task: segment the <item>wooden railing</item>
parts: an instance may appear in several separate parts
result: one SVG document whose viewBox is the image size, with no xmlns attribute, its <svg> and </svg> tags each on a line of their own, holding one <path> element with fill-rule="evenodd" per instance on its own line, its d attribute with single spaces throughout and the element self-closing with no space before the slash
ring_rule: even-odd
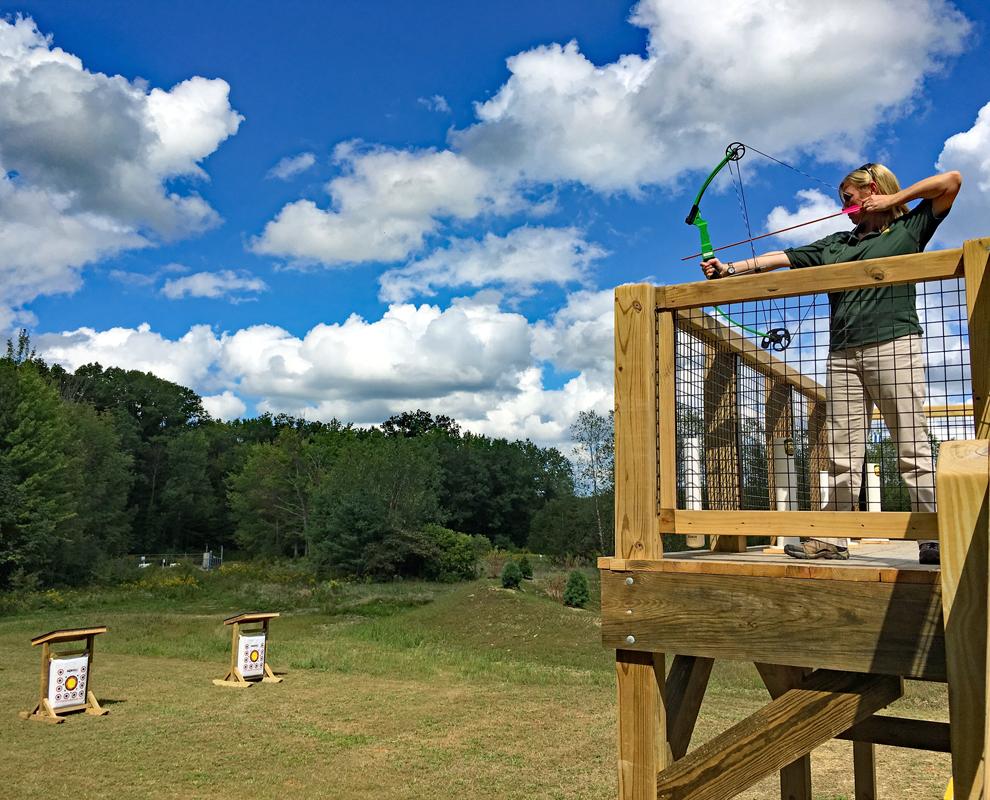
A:
<svg viewBox="0 0 990 800">
<path fill-rule="evenodd" d="M 637 560 L 662 558 L 662 533 L 717 535 L 722 548 L 738 549 L 747 536 L 807 536 L 820 535 L 861 537 L 881 534 L 888 539 L 936 539 L 938 534 L 937 514 L 924 512 L 803 512 L 686 510 L 677 508 L 676 397 L 675 337 L 678 326 L 700 337 L 717 341 L 747 364 L 807 397 L 810 413 L 819 420 L 809 424 L 809 433 L 823 418 L 824 392 L 817 382 L 779 360 L 702 311 L 703 307 L 803 296 L 832 291 L 963 278 L 966 288 L 975 437 L 990 438 L 990 301 L 990 281 L 984 282 L 990 239 L 968 240 L 962 248 L 921 254 L 671 286 L 629 285 L 616 289 L 615 330 L 616 557 Z"/>
</svg>

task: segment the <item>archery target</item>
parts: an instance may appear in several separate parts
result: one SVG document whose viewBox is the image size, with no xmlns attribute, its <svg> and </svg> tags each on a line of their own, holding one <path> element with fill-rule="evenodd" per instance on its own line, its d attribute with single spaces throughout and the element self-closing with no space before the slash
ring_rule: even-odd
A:
<svg viewBox="0 0 990 800">
<path fill-rule="evenodd" d="M 265 661 L 265 634 L 239 635 L 238 658 L 239 669 L 243 677 L 263 677 Z"/>
<path fill-rule="evenodd" d="M 86 701 L 88 677 L 88 655 L 67 658 L 52 659 L 49 665 L 48 699 L 53 708 L 83 705 Z"/>
</svg>

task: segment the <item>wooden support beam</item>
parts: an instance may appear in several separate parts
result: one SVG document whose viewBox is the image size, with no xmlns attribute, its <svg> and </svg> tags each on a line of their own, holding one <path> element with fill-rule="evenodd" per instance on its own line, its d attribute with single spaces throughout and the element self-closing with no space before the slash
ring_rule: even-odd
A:
<svg viewBox="0 0 990 800">
<path fill-rule="evenodd" d="M 821 669 L 807 678 L 800 688 L 792 689 L 762 709 L 661 772 L 657 780 L 657 800 L 729 800 L 764 777 L 786 766 L 852 725 L 899 698 L 903 692 L 902 681 L 897 677 L 836 672 Z"/>
<path fill-rule="evenodd" d="M 656 800 L 656 774 L 667 765 L 664 659 L 662 654 L 618 650 L 616 655 L 617 673 L 617 738 L 618 760 L 618 800 Z"/>
<path fill-rule="evenodd" d="M 717 574 L 668 572 L 609 572 L 602 572 L 602 641 L 605 648 L 628 649 L 803 666 L 811 664 L 829 668 L 945 681 L 945 646 L 941 620 L 941 590 L 938 584 L 752 577 Z"/>
<path fill-rule="evenodd" d="M 942 722 L 885 716 L 872 716 L 835 737 L 841 739 L 936 752 L 951 753 L 950 724 Z"/>
<path fill-rule="evenodd" d="M 780 792 L 782 800 L 812 800 L 811 767 L 810 753 L 800 757 L 780 770 Z M 799 687 L 811 670 L 807 668 L 759 663 L 755 663 L 772 699 L 776 699 L 791 689 Z"/>
<path fill-rule="evenodd" d="M 690 656 L 676 655 L 667 676 L 667 735 L 673 759 L 680 759 L 686 754 L 715 659 Z"/>
<path fill-rule="evenodd" d="M 940 446 L 936 478 L 941 566 L 942 597 L 950 711 L 954 792 L 958 800 L 977 800 L 984 790 L 987 699 L 987 661 L 988 535 L 990 528 L 988 513 L 988 489 L 990 485 L 990 442 L 985 440 L 947 441 Z"/>
<path fill-rule="evenodd" d="M 853 741 L 854 782 L 855 800 L 876 800 L 877 794 L 875 760 L 875 744 L 866 742 Z"/>
</svg>

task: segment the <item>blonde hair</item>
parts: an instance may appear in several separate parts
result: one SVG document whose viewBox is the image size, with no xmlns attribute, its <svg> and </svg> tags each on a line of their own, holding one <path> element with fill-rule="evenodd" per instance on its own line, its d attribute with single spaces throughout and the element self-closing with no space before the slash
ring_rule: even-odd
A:
<svg viewBox="0 0 990 800">
<path fill-rule="evenodd" d="M 840 188 L 851 184 L 862 190 L 866 190 L 871 183 L 875 183 L 880 194 L 890 195 L 895 194 L 901 190 L 898 180 L 892 171 L 882 164 L 876 163 L 868 163 L 848 174 L 840 184 Z M 885 212 L 885 225 L 888 225 L 896 219 L 908 213 L 909 209 L 907 205 L 901 204 Z"/>
</svg>

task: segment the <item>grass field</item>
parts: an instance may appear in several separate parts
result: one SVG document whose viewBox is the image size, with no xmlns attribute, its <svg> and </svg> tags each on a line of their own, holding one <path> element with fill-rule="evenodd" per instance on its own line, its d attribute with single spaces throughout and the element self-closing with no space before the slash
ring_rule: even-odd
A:
<svg viewBox="0 0 990 800">
<path fill-rule="evenodd" d="M 553 602 L 542 589 L 540 576 L 517 593 L 501 589 L 493 580 L 454 585 L 402 583 L 384 585 L 317 583 L 307 576 L 242 568 L 214 576 L 158 573 L 120 588 L 0 597 L 0 720 L 0 798 L 58 797 L 91 798 L 610 798 L 615 796 L 615 655 L 601 649 L 598 609 L 572 610 Z M 50 630 L 103 623 L 109 631 L 98 638 L 92 688 L 110 715 L 100 718 L 76 714 L 59 726 L 19 721 L 16 714 L 37 702 L 40 648 L 30 648 L 29 639 Z M 230 633 L 221 620 L 246 610 L 281 611 L 272 624 L 268 660 L 286 681 L 240 690 L 213 686 L 229 664 Z M 741 719 L 767 700 L 753 666 L 718 662 L 694 742 L 703 741 Z M 948 756 L 878 747 L 880 798 L 941 798 L 949 773 Z M 813 754 L 815 797 L 830 800 L 852 797 L 851 743 L 835 741 Z M 908 695 L 893 712 L 930 719 L 947 719 L 944 687 L 909 682 Z M 763 800 L 780 797 L 772 777 L 741 796 Z M 593 597 L 598 594 L 597 574 L 591 569 Z"/>
</svg>

